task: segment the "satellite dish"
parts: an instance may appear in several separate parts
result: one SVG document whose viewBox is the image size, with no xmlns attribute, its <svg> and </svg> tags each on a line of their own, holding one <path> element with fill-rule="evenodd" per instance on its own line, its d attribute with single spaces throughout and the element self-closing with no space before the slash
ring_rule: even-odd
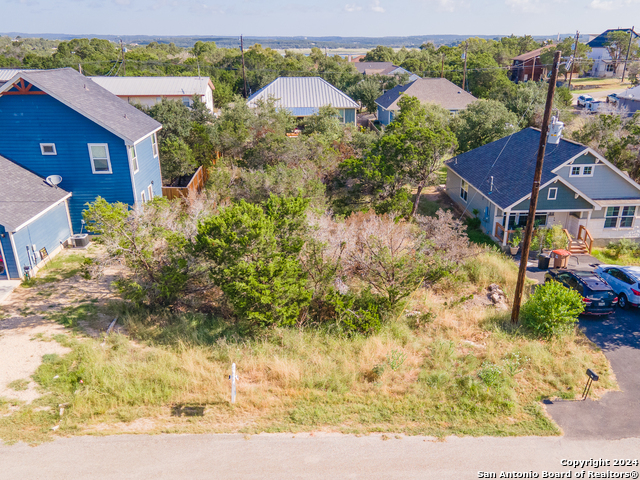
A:
<svg viewBox="0 0 640 480">
<path fill-rule="evenodd" d="M 51 175 L 46 178 L 46 182 L 52 186 L 56 187 L 57 189 L 57 185 L 62 182 L 62 177 L 58 175 Z"/>
</svg>

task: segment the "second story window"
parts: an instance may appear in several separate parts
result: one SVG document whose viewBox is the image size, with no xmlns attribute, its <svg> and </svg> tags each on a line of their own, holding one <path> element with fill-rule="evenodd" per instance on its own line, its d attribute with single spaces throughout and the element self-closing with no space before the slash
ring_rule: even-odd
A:
<svg viewBox="0 0 640 480">
<path fill-rule="evenodd" d="M 133 169 L 133 173 L 136 173 L 139 169 L 137 158 L 137 155 L 135 146 L 129 146 L 130 157 L 131 159 L 131 164 Z"/>
<path fill-rule="evenodd" d="M 158 157 L 158 150 L 157 135 L 158 134 L 154 133 L 151 138 L 152 144 L 152 148 L 154 157 Z"/>
<path fill-rule="evenodd" d="M 585 166 L 573 166 L 571 167 L 570 176 L 574 177 L 575 176 L 593 176 L 593 166 L 591 165 L 587 165 Z"/>
<path fill-rule="evenodd" d="M 88 144 L 91 162 L 92 170 L 94 174 L 108 174 L 112 173 L 110 160 L 108 148 L 108 144 Z"/>
</svg>

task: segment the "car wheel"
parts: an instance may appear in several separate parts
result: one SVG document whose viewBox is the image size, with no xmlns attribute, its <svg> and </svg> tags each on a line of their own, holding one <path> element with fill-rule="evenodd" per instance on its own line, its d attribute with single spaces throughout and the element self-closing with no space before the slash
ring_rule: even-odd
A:
<svg viewBox="0 0 640 480">
<path fill-rule="evenodd" d="M 628 301 L 626 295 L 621 293 L 619 296 L 619 300 L 618 304 L 621 309 L 627 309 L 628 307 Z"/>
</svg>

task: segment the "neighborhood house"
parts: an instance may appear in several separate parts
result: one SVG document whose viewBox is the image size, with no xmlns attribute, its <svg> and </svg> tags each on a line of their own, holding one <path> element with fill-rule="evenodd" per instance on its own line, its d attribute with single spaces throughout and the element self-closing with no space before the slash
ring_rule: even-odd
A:
<svg viewBox="0 0 640 480">
<path fill-rule="evenodd" d="M 377 75 L 393 77 L 394 76 L 407 75 L 409 83 L 420 78 L 419 76 L 399 66 L 395 65 L 391 62 L 354 62 L 354 64 L 359 73 L 366 75 Z"/>
<path fill-rule="evenodd" d="M 624 58 L 614 63 L 607 47 L 610 33 L 619 31 L 631 34 L 633 38 L 637 38 L 638 34 L 632 29 L 609 29 L 601 34 L 591 36 L 587 44 L 592 50 L 589 54 L 589 58 L 594 61 L 590 72 L 590 76 L 595 77 L 609 77 L 620 76 L 624 68 Z"/>
<path fill-rule="evenodd" d="M 398 102 L 402 95 L 415 97 L 423 104 L 436 104 L 453 113 L 457 112 L 464 109 L 477 99 L 472 95 L 448 80 L 443 78 L 421 78 L 405 85 L 399 85 L 388 91 L 381 96 L 375 101 L 378 106 L 377 114 L 379 122 L 386 126 L 393 121 L 400 109 Z"/>
<path fill-rule="evenodd" d="M 588 237 L 588 245 L 602 245 L 624 238 L 637 238 L 640 234 L 640 225 L 636 218 L 640 213 L 640 185 L 589 147 L 562 138 L 557 145 L 547 144 L 535 220 L 542 226 L 561 225 L 572 236 L 583 240 Z M 476 210 L 484 231 L 503 245 L 507 244 L 510 233 L 516 228 L 526 226 L 529 203 L 540 136 L 539 129 L 529 128 L 457 156 L 447 162 L 448 171 L 446 189 L 449 196 L 469 215 Z"/>
<path fill-rule="evenodd" d="M 265 101 L 270 98 L 276 99 L 276 108 L 288 110 L 292 115 L 300 119 L 318 113 L 320 107 L 330 106 L 338 110 L 338 114 L 342 123 L 356 124 L 356 111 L 360 106 L 347 95 L 320 77 L 279 77 L 249 97 L 247 101 L 250 107 L 256 107 L 259 101 Z"/>
</svg>

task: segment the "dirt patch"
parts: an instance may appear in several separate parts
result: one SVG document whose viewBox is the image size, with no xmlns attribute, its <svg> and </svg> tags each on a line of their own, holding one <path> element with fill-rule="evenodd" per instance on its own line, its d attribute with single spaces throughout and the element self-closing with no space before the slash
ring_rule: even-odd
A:
<svg viewBox="0 0 640 480">
<path fill-rule="evenodd" d="M 41 395 L 36 388 L 36 384 L 30 379 L 42 361 L 42 356 L 46 354 L 57 354 L 62 355 L 71 351 L 55 341 L 50 340 L 51 336 L 63 333 L 67 330 L 62 326 L 46 320 L 39 316 L 30 316 L 28 317 L 11 317 L 0 321 L 0 370 L 0 397 L 18 400 L 30 403 Z M 28 380 L 27 388 L 23 390 L 15 390 L 8 385 L 20 380 Z"/>
</svg>

